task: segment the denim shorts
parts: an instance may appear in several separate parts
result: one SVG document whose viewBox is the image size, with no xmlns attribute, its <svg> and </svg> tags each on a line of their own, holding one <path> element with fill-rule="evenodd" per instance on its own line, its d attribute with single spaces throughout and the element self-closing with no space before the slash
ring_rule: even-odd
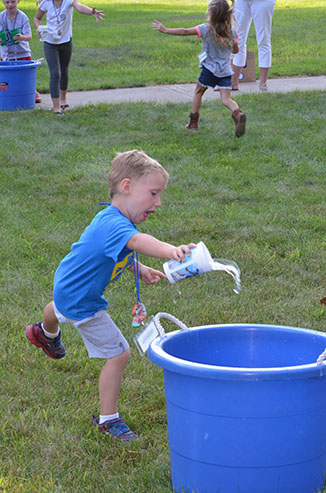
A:
<svg viewBox="0 0 326 493">
<path fill-rule="evenodd" d="M 230 74 L 230 76 L 222 77 L 218 77 L 213 74 L 213 73 L 204 67 L 203 67 L 201 72 L 197 80 L 200 85 L 204 87 L 213 87 L 213 88 L 217 86 L 222 89 L 232 89 L 232 78 Z"/>
</svg>

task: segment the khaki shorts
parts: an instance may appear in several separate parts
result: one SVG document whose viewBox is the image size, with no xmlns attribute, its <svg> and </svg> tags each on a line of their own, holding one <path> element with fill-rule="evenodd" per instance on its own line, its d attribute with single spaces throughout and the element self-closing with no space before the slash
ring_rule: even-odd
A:
<svg viewBox="0 0 326 493">
<path fill-rule="evenodd" d="M 82 337 L 90 358 L 112 358 L 121 354 L 129 348 L 129 344 L 111 318 L 105 310 L 101 310 L 97 312 L 92 316 L 82 320 L 73 320 L 66 317 L 58 311 L 54 303 L 53 304 L 54 311 L 59 323 L 69 323 L 76 327 Z"/>
</svg>

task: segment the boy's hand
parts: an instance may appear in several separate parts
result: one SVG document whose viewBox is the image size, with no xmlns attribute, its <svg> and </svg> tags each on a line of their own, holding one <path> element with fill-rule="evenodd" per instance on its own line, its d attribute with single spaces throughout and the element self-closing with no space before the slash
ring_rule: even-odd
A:
<svg viewBox="0 0 326 493">
<path fill-rule="evenodd" d="M 181 262 L 185 261 L 185 255 L 189 256 L 191 252 L 190 251 L 191 248 L 196 248 L 197 245 L 193 243 L 191 243 L 187 245 L 181 245 L 177 247 L 173 247 L 172 254 L 172 258 L 173 258 L 179 262 Z"/>
<path fill-rule="evenodd" d="M 153 31 L 154 30 L 156 30 L 161 32 L 164 33 L 166 28 L 165 27 L 164 25 L 157 20 L 154 20 L 152 24 Z"/>
<path fill-rule="evenodd" d="M 19 33 L 15 35 L 12 39 L 15 41 L 22 41 L 24 40 L 24 36 L 20 33 Z"/>
<path fill-rule="evenodd" d="M 161 272 L 161 271 L 148 267 L 144 265 L 139 265 L 140 269 L 139 274 L 141 280 L 146 284 L 154 284 L 160 281 L 161 278 L 167 279 L 166 275 Z"/>
</svg>

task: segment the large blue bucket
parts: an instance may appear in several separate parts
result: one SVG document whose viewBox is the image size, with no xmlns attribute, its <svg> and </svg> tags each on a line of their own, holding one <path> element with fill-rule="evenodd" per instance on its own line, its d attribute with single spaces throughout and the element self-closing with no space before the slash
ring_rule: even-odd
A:
<svg viewBox="0 0 326 493">
<path fill-rule="evenodd" d="M 149 351 L 149 359 L 164 369 L 164 374 L 173 487 L 177 492 L 198 493 L 315 493 L 323 489 L 326 467 L 326 365 L 316 365 L 317 357 L 324 351 L 326 344 L 326 335 L 316 331 L 289 327 L 249 324 L 199 327 L 173 332 L 152 342 Z"/>
<path fill-rule="evenodd" d="M 31 61 L 23 60 L 19 61 L 0 61 L 0 111 L 8 110 L 29 109 L 34 108 L 35 104 L 35 98 L 37 71 L 37 67 L 41 65 L 41 62 L 37 61 Z"/>
</svg>

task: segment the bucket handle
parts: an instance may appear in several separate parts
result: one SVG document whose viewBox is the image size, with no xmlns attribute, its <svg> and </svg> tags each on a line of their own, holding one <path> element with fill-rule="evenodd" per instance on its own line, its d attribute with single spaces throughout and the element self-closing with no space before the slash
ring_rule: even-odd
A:
<svg viewBox="0 0 326 493">
<path fill-rule="evenodd" d="M 160 319 L 163 318 L 167 319 L 173 322 L 177 325 L 183 330 L 189 330 L 189 329 L 185 324 L 175 317 L 174 316 L 164 312 L 158 312 L 154 317 L 154 321 L 157 328 L 161 336 L 165 336 L 165 332 L 164 329 L 161 324 Z"/>
<path fill-rule="evenodd" d="M 321 365 L 324 361 L 326 358 L 326 348 L 319 356 L 317 359 L 317 365 Z"/>
<path fill-rule="evenodd" d="M 152 341 L 153 341 L 158 337 L 165 337 L 165 332 L 160 322 L 160 318 L 165 318 L 173 322 L 177 325 L 184 330 L 189 330 L 187 326 L 180 321 L 175 317 L 167 313 L 159 312 L 155 316 L 151 316 L 149 320 L 144 329 L 143 329 L 135 335 L 134 340 L 135 344 L 141 355 L 141 357 L 145 355 Z"/>
</svg>

